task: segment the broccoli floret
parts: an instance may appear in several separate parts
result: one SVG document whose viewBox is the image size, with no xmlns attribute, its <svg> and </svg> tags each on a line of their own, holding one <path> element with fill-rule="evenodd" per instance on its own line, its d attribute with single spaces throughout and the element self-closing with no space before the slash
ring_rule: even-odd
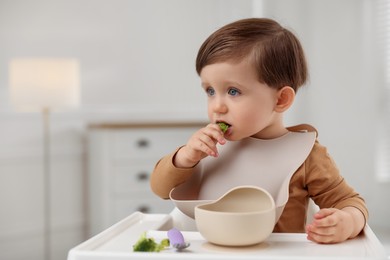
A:
<svg viewBox="0 0 390 260">
<path fill-rule="evenodd" d="M 217 124 L 219 125 L 219 126 L 223 133 L 225 133 L 228 129 L 229 127 L 230 126 L 225 123 L 221 122 Z"/>
<path fill-rule="evenodd" d="M 163 248 L 160 249 L 163 249 L 170 246 L 170 242 L 168 238 L 164 239 L 161 241 L 159 246 Z"/>
<path fill-rule="evenodd" d="M 159 252 L 167 247 L 169 247 L 169 240 L 167 239 L 163 239 L 159 245 L 153 238 L 148 238 L 146 237 L 146 233 L 143 233 L 137 242 L 133 246 L 133 251 L 136 252 Z"/>
</svg>

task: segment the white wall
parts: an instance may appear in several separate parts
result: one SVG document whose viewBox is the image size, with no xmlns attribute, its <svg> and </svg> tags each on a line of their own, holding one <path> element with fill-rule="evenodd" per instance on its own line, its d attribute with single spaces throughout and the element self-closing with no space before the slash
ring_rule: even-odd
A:
<svg viewBox="0 0 390 260">
<path fill-rule="evenodd" d="M 61 1 L 38 0 L 32 1 L 18 0 L 14 1 L 1 1 L 0 25 L 2 48 L 0 66 L 1 71 L 0 106 L 7 111 L 9 107 L 7 97 L 7 62 L 15 56 L 70 56 L 80 59 L 82 78 L 82 111 L 90 116 L 110 111 L 122 114 L 126 111 L 130 113 L 139 112 L 155 112 L 155 106 L 165 113 L 179 110 L 183 110 L 195 116 L 204 111 L 204 105 L 193 100 L 203 100 L 198 78 L 194 69 L 196 52 L 202 41 L 214 30 L 229 20 L 246 16 L 251 13 L 251 1 L 225 1 L 218 0 L 206 1 L 190 1 L 170 0 L 166 1 L 146 0 L 142 1 L 124 0 L 109 1 L 105 0 Z"/>
<path fill-rule="evenodd" d="M 24 56 L 75 57 L 81 60 L 82 103 L 79 109 L 67 112 L 55 112 L 52 117 L 52 137 L 54 222 L 55 256 L 64 260 L 68 249 L 85 239 L 85 181 L 84 177 L 85 131 L 88 123 L 113 121 L 192 120 L 206 119 L 205 101 L 194 67 L 196 53 L 202 41 L 219 26 L 237 19 L 260 14 L 276 19 L 296 32 L 301 39 L 306 50 L 311 72 L 311 81 L 299 94 L 295 105 L 286 118 L 289 123 L 312 123 L 319 131 L 320 141 L 328 147 L 345 177 L 366 199 L 371 211 L 370 226 L 389 228 L 390 209 L 383 206 L 383 198 L 389 198 L 389 183 L 380 183 L 374 178 L 375 132 L 379 114 L 378 97 L 381 93 L 375 57 L 370 11 L 372 1 L 366 0 L 278 0 L 210 0 L 206 1 L 188 0 L 55 0 L 1 0 L 0 5 L 0 203 L 2 210 L 0 216 L 0 259 L 37 259 L 41 259 L 42 242 L 38 239 L 41 235 L 42 220 L 41 119 L 39 114 L 20 114 L 13 110 L 8 99 L 7 65 L 11 58 Z"/>
</svg>

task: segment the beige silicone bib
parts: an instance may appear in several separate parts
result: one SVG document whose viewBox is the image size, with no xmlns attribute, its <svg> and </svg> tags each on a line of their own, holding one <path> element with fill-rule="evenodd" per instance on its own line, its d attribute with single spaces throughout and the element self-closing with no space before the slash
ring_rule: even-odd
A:
<svg viewBox="0 0 390 260">
<path fill-rule="evenodd" d="M 172 200 L 201 200 L 208 201 L 217 199 L 227 191 L 237 186 L 246 185 L 253 185 L 265 189 L 271 194 L 274 199 L 276 207 L 276 223 L 280 216 L 289 197 L 289 183 L 292 176 L 308 156 L 314 144 L 316 137 L 316 132 L 289 132 L 283 136 L 272 140 L 265 140 L 253 138 L 247 138 L 240 141 L 230 142 L 218 147 L 219 154 L 219 158 L 209 157 L 202 160 L 196 167 L 195 172 L 189 180 L 175 188 L 171 193 Z"/>
</svg>

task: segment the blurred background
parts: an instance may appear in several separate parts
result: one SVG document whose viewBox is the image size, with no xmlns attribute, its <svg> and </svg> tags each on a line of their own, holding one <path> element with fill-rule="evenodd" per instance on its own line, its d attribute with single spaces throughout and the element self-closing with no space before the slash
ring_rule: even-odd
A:
<svg viewBox="0 0 390 260">
<path fill-rule="evenodd" d="M 390 156 L 390 3 L 386 0 L 206 0 L 0 0 L 0 259 L 66 259 L 68 250 L 136 210 L 147 212 L 169 212 L 173 207 L 154 198 L 147 186 L 148 175 L 156 160 L 185 141 L 192 131 L 207 122 L 206 99 L 195 71 L 195 58 L 200 45 L 210 33 L 225 24 L 241 18 L 254 17 L 266 17 L 273 18 L 296 33 L 305 48 L 310 70 L 310 81 L 298 94 L 295 104 L 285 117 L 288 125 L 310 123 L 318 129 L 320 142 L 327 146 L 345 178 L 366 199 L 370 212 L 369 224 L 382 242 L 388 244 L 390 233 Z M 15 101 L 10 65 L 16 59 L 24 58 L 72 59 L 76 64 L 74 97 L 68 109 L 57 109 L 54 103 L 47 112 L 45 105 L 35 110 L 23 110 Z"/>
</svg>

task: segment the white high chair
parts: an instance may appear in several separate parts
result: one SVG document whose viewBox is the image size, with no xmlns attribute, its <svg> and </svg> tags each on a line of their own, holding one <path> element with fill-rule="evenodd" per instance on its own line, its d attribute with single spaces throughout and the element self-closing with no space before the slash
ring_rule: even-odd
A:
<svg viewBox="0 0 390 260">
<path fill-rule="evenodd" d="M 170 212 L 170 216 L 172 217 L 172 226 L 176 228 L 183 231 L 197 231 L 196 225 L 194 220 L 183 213 L 176 207 Z"/>
<path fill-rule="evenodd" d="M 312 199 L 309 199 L 308 208 L 307 212 L 306 223 L 311 223 L 314 217 L 314 214 L 318 212 L 320 209 L 318 205 L 316 205 Z"/>
</svg>

